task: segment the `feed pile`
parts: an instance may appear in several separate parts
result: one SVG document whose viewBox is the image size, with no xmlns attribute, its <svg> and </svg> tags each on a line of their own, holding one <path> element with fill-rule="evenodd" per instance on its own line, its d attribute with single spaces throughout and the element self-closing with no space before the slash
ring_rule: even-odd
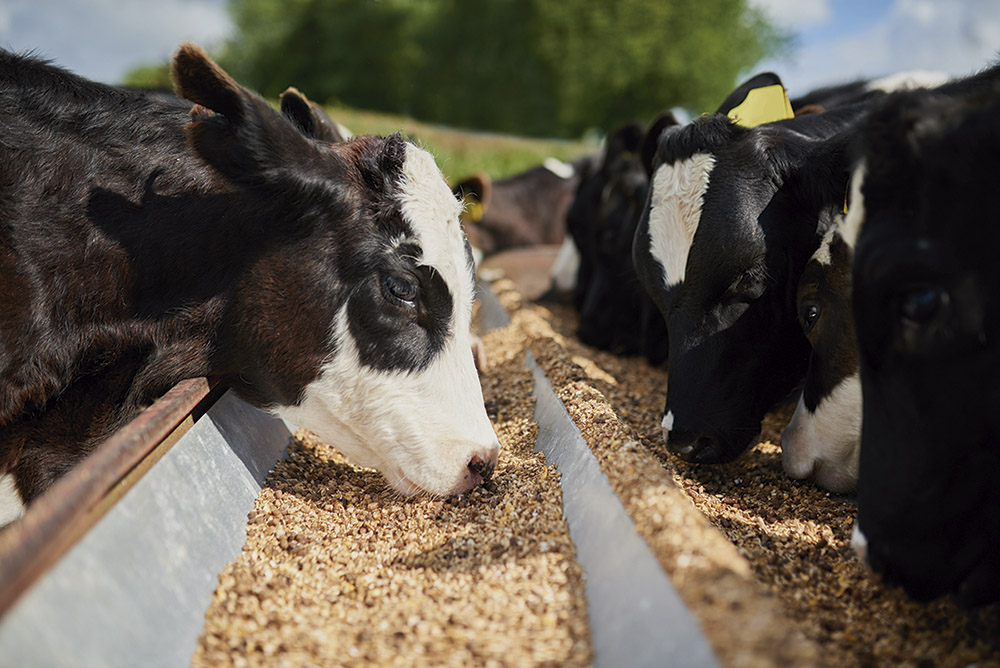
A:
<svg viewBox="0 0 1000 668">
<path fill-rule="evenodd" d="M 484 399 L 503 448 L 492 481 L 465 495 L 449 499 L 403 498 L 389 490 L 379 473 L 350 465 L 338 452 L 308 432 L 298 431 L 285 460 L 277 464 L 249 515 L 247 542 L 241 555 L 221 573 L 192 666 L 589 666 L 592 660 L 583 578 L 563 514 L 558 474 L 533 450 L 537 427 L 532 418 L 531 378 L 523 363 L 523 348 L 484 336 L 490 355 L 491 370 L 483 376 Z"/>
<path fill-rule="evenodd" d="M 622 358 L 585 346 L 575 339 L 576 315 L 569 307 L 526 303 L 509 281 L 498 281 L 493 288 L 515 321 L 531 321 L 531 348 L 634 521 L 696 616 L 724 665 L 919 666 L 1000 666 L 1000 604 L 966 612 L 946 599 L 923 605 L 910 601 L 901 590 L 890 590 L 869 579 L 848 545 L 856 511 L 852 500 L 827 494 L 809 482 L 791 480 L 783 473 L 777 442 L 795 406 L 786 406 L 765 418 L 761 443 L 732 463 L 703 467 L 684 462 L 666 452 L 660 428 L 668 374 L 638 358 Z M 694 519 L 682 508 L 700 510 Z"/>
</svg>

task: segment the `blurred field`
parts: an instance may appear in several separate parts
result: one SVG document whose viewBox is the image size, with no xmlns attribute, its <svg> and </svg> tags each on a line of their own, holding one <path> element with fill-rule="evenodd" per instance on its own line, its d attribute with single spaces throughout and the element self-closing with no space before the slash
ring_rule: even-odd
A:
<svg viewBox="0 0 1000 668">
<path fill-rule="evenodd" d="M 598 140 L 569 141 L 556 139 L 547 140 L 462 130 L 424 123 L 406 117 L 336 106 L 326 108 L 330 116 L 356 134 L 372 133 L 385 135 L 400 131 L 431 152 L 451 184 L 474 172 L 485 172 L 495 179 L 505 177 L 539 164 L 550 156 L 567 162 L 598 149 Z"/>
</svg>

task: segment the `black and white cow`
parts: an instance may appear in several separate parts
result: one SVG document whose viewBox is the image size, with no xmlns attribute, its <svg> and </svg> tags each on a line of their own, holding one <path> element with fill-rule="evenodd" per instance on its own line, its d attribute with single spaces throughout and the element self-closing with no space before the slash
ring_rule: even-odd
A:
<svg viewBox="0 0 1000 668">
<path fill-rule="evenodd" d="M 108 434 L 182 378 L 215 376 L 253 404 L 315 431 L 359 464 L 378 468 L 399 493 L 462 493 L 490 476 L 500 447 L 485 410 L 469 346 L 474 267 L 458 221 L 461 209 L 430 154 L 398 137 L 364 136 L 338 143 L 318 141 L 230 78 L 195 45 L 184 44 L 173 58 L 173 76 L 179 97 L 151 96 L 92 83 L 35 59 L 0 51 L 0 470 L 20 501 L 29 503 Z"/>
<path fill-rule="evenodd" d="M 750 80 L 727 98 L 716 114 L 704 116 L 687 125 L 667 128 L 659 137 L 649 162 L 652 175 L 649 199 L 636 233 L 633 251 L 638 275 L 668 324 L 670 376 L 662 426 L 669 450 L 685 459 L 706 464 L 734 459 L 756 440 L 764 414 L 791 393 L 804 378 L 810 347 L 798 324 L 795 297 L 801 271 L 843 209 L 849 171 L 846 150 L 852 127 L 866 114 L 867 102 L 794 117 L 778 78 L 769 73 Z M 777 109 L 785 118 L 747 128 L 727 116 L 727 112 L 743 118 L 761 117 L 754 97 L 757 90 L 767 97 L 764 106 Z"/>
<path fill-rule="evenodd" d="M 797 303 L 799 323 L 811 346 L 808 367 L 796 410 L 781 437 L 782 463 L 787 474 L 794 479 L 812 478 L 818 486 L 839 493 L 853 492 L 857 482 L 861 430 L 862 398 L 851 304 L 851 267 L 853 252 L 839 225 L 829 229 L 818 248 L 805 267 L 798 284 Z"/>
<path fill-rule="evenodd" d="M 858 491 L 858 514 L 853 543 L 873 569 L 920 601 L 952 593 L 963 604 L 972 605 L 1000 599 L 1000 422 L 996 417 L 1000 398 L 1000 276 L 996 251 L 1000 244 L 1000 202 L 996 195 L 996 166 L 1000 150 L 1000 88 L 994 68 L 967 85 L 894 95 L 865 124 L 859 143 L 860 160 L 854 174 L 847 228 L 857 237 L 853 268 L 853 303 L 864 401 Z"/>
<path fill-rule="evenodd" d="M 852 492 L 857 484 L 861 431 L 862 393 L 857 360 L 857 348 L 851 310 L 851 269 L 855 228 L 841 226 L 830 230 L 803 272 L 798 289 L 798 310 L 800 323 L 812 347 L 809 365 L 796 411 L 782 436 L 782 457 L 785 470 L 793 478 L 813 478 L 818 485 L 835 492 Z M 993 77 L 988 71 L 975 77 L 947 82 L 945 77 L 931 73 L 909 73 L 875 81 L 883 87 L 891 83 L 901 90 L 911 90 L 927 84 L 938 83 L 942 91 L 962 90 L 984 77 Z"/>
<path fill-rule="evenodd" d="M 666 359 L 667 345 L 665 325 L 654 304 L 637 280 L 632 261 L 633 237 L 647 196 L 648 176 L 642 162 L 640 150 L 647 132 L 659 134 L 663 128 L 678 123 L 671 112 L 656 119 L 648 131 L 639 124 L 626 124 L 609 136 L 598 168 L 582 181 L 567 216 L 568 230 L 580 254 L 574 298 L 580 314 L 578 336 L 584 343 L 622 355 L 644 355 L 653 364 L 660 364 Z"/>
</svg>

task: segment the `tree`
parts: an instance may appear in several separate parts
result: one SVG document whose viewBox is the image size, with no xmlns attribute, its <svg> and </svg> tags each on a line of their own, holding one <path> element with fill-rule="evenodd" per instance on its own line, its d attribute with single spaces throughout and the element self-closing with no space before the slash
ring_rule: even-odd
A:
<svg viewBox="0 0 1000 668">
<path fill-rule="evenodd" d="M 763 58 L 783 48 L 787 40 L 743 0 L 477 0 L 230 0 L 229 9 L 238 30 L 221 61 L 241 80 L 273 97 L 292 84 L 319 101 L 340 100 L 349 105 L 416 115 L 428 121 L 534 135 L 576 136 L 592 126 L 607 130 L 624 121 L 649 119 L 663 109 L 681 105 L 697 111 L 712 110 L 737 81 Z"/>
</svg>

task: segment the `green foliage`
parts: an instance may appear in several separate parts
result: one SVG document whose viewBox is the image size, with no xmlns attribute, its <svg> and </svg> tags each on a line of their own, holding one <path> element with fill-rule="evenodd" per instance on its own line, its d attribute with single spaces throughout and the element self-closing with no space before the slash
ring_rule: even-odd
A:
<svg viewBox="0 0 1000 668">
<path fill-rule="evenodd" d="M 592 127 L 606 131 L 629 120 L 649 120 L 666 107 L 683 106 L 697 112 L 713 110 L 738 80 L 760 60 L 783 49 L 788 40 L 743 0 L 478 0 L 228 0 L 237 31 L 221 62 L 241 81 L 273 97 L 292 84 L 320 102 L 338 101 L 354 106 L 415 115 L 428 121 L 521 134 L 573 137 Z"/>
<path fill-rule="evenodd" d="M 124 86 L 135 88 L 149 89 L 172 90 L 173 87 L 170 72 L 170 68 L 168 64 L 161 64 L 159 65 L 142 65 L 134 67 L 127 72 L 122 82 Z"/>
<path fill-rule="evenodd" d="M 599 149 L 597 140 L 577 141 L 537 139 L 489 133 L 464 131 L 420 122 L 408 117 L 336 106 L 326 108 L 331 117 L 357 134 L 371 133 L 385 135 L 400 131 L 431 152 L 450 183 L 454 183 L 476 172 L 483 172 L 497 179 L 512 175 L 540 164 L 548 157 L 554 157 L 568 162 Z"/>
</svg>

